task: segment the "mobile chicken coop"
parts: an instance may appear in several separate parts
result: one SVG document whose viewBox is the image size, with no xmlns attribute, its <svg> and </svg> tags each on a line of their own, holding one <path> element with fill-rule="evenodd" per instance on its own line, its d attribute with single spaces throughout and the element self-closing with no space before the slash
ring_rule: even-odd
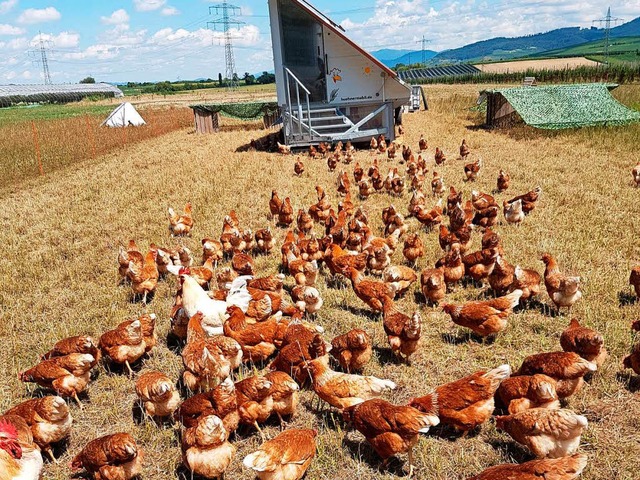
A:
<svg viewBox="0 0 640 480">
<path fill-rule="evenodd" d="M 394 140 L 396 112 L 410 101 L 411 87 L 407 85 L 390 69 L 347 37 L 343 28 L 328 18 L 304 0 L 268 0 L 269 8 L 278 105 L 282 113 L 285 144 L 292 146 L 305 146 L 323 141 L 331 142 L 340 140 L 367 141 L 373 136 L 383 135 L 390 140 Z"/>
</svg>

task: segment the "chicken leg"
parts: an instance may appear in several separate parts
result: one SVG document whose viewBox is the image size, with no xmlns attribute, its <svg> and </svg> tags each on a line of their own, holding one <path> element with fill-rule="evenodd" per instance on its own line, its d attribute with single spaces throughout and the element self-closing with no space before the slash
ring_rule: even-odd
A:
<svg viewBox="0 0 640 480">
<path fill-rule="evenodd" d="M 129 374 L 129 376 L 131 379 L 134 375 L 134 373 L 130 365 L 128 360 L 125 360 L 125 365 L 128 370 Z"/>
<path fill-rule="evenodd" d="M 80 409 L 83 410 L 83 406 L 79 398 L 78 397 L 77 392 L 74 391 L 73 396 L 74 399 L 77 403 Z"/>
</svg>

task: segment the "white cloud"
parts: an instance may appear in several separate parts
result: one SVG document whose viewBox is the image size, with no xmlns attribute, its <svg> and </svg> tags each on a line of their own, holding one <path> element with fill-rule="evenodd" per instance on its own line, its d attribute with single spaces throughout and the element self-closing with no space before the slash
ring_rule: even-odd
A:
<svg viewBox="0 0 640 480">
<path fill-rule="evenodd" d="M 0 35 L 21 35 L 25 33 L 24 29 L 7 24 L 0 24 Z"/>
<path fill-rule="evenodd" d="M 8 0 L 0 2 L 0 14 L 5 14 L 12 10 L 17 4 L 19 2 L 16 0 Z"/>
<path fill-rule="evenodd" d="M 52 7 L 48 7 L 43 9 L 35 9 L 31 8 L 23 11 L 18 18 L 18 23 L 31 24 L 42 23 L 51 21 L 55 21 L 60 20 L 61 16 L 60 12 L 56 8 Z"/>
<path fill-rule="evenodd" d="M 27 70 L 25 70 L 21 75 L 22 78 L 25 79 L 30 79 L 32 78 L 32 74 L 31 71 Z"/>
<path fill-rule="evenodd" d="M 101 21 L 103 24 L 114 25 L 124 24 L 128 23 L 130 18 L 127 12 L 123 9 L 120 9 L 113 12 L 110 16 L 106 17 L 101 17 Z"/>
<path fill-rule="evenodd" d="M 167 6 L 161 10 L 161 14 L 164 16 L 172 16 L 179 15 L 180 11 L 174 7 L 172 6 Z"/>
<path fill-rule="evenodd" d="M 158 10 L 166 4 L 166 0 L 133 0 L 136 11 L 144 11 L 142 12 Z"/>
<path fill-rule="evenodd" d="M 13 39 L 9 41 L 5 44 L 5 48 L 12 50 L 23 50 L 28 48 L 29 46 L 29 41 L 27 38 L 23 37 L 19 37 Z"/>
<path fill-rule="evenodd" d="M 131 31 L 129 24 L 119 24 L 112 29 L 105 31 L 99 38 L 104 44 L 119 45 L 136 45 L 144 42 L 146 36 L 147 30 L 140 30 L 135 32 Z"/>
<path fill-rule="evenodd" d="M 50 41 L 54 47 L 59 48 L 73 48 L 79 46 L 80 36 L 78 33 L 64 31 L 57 35 L 42 33 L 35 36 L 31 41 L 31 45 L 37 44 L 41 39 L 44 41 Z"/>
</svg>

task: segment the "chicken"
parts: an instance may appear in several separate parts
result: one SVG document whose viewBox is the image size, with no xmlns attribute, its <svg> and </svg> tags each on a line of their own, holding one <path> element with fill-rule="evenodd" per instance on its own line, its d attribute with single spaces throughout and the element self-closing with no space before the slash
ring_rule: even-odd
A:
<svg viewBox="0 0 640 480">
<path fill-rule="evenodd" d="M 287 155 L 291 154 L 291 150 L 290 146 L 285 145 L 278 142 L 277 141 L 277 145 L 278 153 L 285 155 Z"/>
<path fill-rule="evenodd" d="M 141 375 L 137 380 L 135 386 L 136 393 L 141 403 L 145 413 L 150 417 L 170 417 L 180 405 L 180 396 L 172 380 L 166 374 L 156 371 L 150 371 Z"/>
<path fill-rule="evenodd" d="M 488 371 L 479 371 L 469 376 L 436 388 L 435 392 L 437 396 L 438 414 L 441 424 L 450 425 L 466 434 L 488 420 L 493 413 L 495 407 L 494 396 L 501 383 L 510 376 L 511 372 L 509 365 L 505 364 Z M 427 394 L 427 409 L 423 407 L 425 397 L 416 398 L 409 401 L 409 405 L 426 412 L 430 410 L 431 396 Z"/>
<path fill-rule="evenodd" d="M 427 150 L 428 146 L 428 144 L 426 140 L 424 139 L 424 135 L 421 134 L 419 141 L 419 148 L 420 152 Z"/>
<path fill-rule="evenodd" d="M 506 295 L 515 280 L 514 274 L 515 270 L 514 265 L 509 264 L 499 253 L 496 258 L 491 272 L 488 277 L 489 284 L 494 293 L 498 296 Z"/>
<path fill-rule="evenodd" d="M 316 453 L 316 430 L 290 429 L 281 433 L 273 439 L 263 443 L 257 451 L 246 456 L 243 460 L 243 464 L 246 468 L 251 469 L 260 480 L 300 480 L 304 475 Z"/>
<path fill-rule="evenodd" d="M 289 227 L 293 222 L 294 216 L 293 218 L 294 212 L 291 203 L 290 197 L 286 197 L 282 204 L 282 205 L 278 214 L 278 223 L 280 226 Z"/>
<path fill-rule="evenodd" d="M 591 329 L 581 326 L 577 319 L 573 318 L 570 322 L 569 326 L 562 333 L 560 339 L 560 343 L 564 352 L 575 352 L 583 358 L 596 364 L 598 368 L 602 366 L 607 356 L 607 352 L 604 346 L 604 340 L 601 334 Z"/>
<path fill-rule="evenodd" d="M 353 172 L 354 180 L 356 184 L 359 184 L 362 180 L 364 176 L 364 171 L 362 167 L 360 166 L 359 162 L 356 161 Z"/>
<path fill-rule="evenodd" d="M 467 181 L 476 181 L 477 177 L 482 166 L 482 161 L 483 160 L 479 159 L 471 163 L 466 164 L 464 167 L 464 171 Z"/>
<path fill-rule="evenodd" d="M 533 408 L 513 415 L 496 417 L 496 428 L 509 434 L 513 439 L 529 448 L 536 457 L 541 458 L 547 457 L 558 458 L 574 454 L 578 449 L 581 435 L 588 425 L 587 418 L 566 409 Z"/>
<path fill-rule="evenodd" d="M 542 188 L 538 186 L 532 190 L 522 195 L 514 197 L 508 201 L 509 204 L 513 203 L 518 200 L 522 200 L 522 208 L 525 214 L 527 214 L 534 210 L 537 204 L 538 199 L 542 192 Z"/>
<path fill-rule="evenodd" d="M 435 268 L 443 267 L 444 280 L 447 286 L 455 284 L 463 278 L 465 271 L 465 269 L 460 252 L 460 243 L 453 243 L 451 246 L 451 250 L 442 258 L 437 261 L 435 265 Z"/>
<path fill-rule="evenodd" d="M 183 381 L 186 387 L 192 391 L 206 391 L 212 389 L 228 376 L 241 362 L 243 355 L 240 345 L 234 340 L 227 337 L 218 336 L 206 338 L 189 339 L 182 352 L 182 357 L 185 370 L 183 374 Z"/>
<path fill-rule="evenodd" d="M 583 377 L 588 373 L 597 371 L 597 366 L 593 363 L 584 359 L 577 354 L 572 352 L 548 352 L 532 355 L 526 357 L 516 375 L 525 375 L 544 374 L 555 379 L 557 383 L 556 388 L 557 394 L 560 399 L 566 398 L 579 391 L 584 383 Z"/>
<path fill-rule="evenodd" d="M 551 480 L 575 480 L 579 477 L 586 466 L 587 462 L 587 456 L 583 454 L 576 454 L 555 459 L 549 458 L 528 461 L 520 464 L 503 464 L 494 466 L 487 469 L 475 476 L 468 478 L 467 480 L 540 480 L 546 479 Z"/>
<path fill-rule="evenodd" d="M 408 236 L 404 241 L 403 254 L 407 261 L 414 265 L 416 265 L 418 259 L 424 256 L 424 247 L 423 243 L 418 234 L 415 233 Z"/>
<path fill-rule="evenodd" d="M 383 303 L 385 299 L 394 299 L 396 292 L 395 286 L 387 283 L 363 279 L 363 274 L 351 266 L 348 271 L 352 286 L 356 295 L 374 311 L 383 311 Z"/>
<path fill-rule="evenodd" d="M 118 270 L 121 281 L 127 278 L 127 274 L 129 267 L 129 262 L 134 262 L 138 268 L 142 269 L 144 258 L 137 246 L 135 240 L 130 239 L 128 243 L 128 247 L 126 249 L 121 246 L 119 247 L 118 260 L 119 268 Z"/>
<path fill-rule="evenodd" d="M 5 412 L 5 415 L 15 415 L 24 419 L 31 431 L 34 443 L 52 459 L 50 460 L 56 461 L 51 445 L 62 441 L 69 436 L 73 420 L 72 416 L 70 415 L 68 406 L 64 399 L 58 396 L 46 396 L 39 398 L 35 398 L 25 401 Z"/>
<path fill-rule="evenodd" d="M 462 257 L 462 261 L 465 266 L 465 274 L 478 282 L 482 281 L 490 276 L 494 268 L 499 253 L 497 249 L 492 248 L 471 253 Z"/>
<path fill-rule="evenodd" d="M 401 296 L 416 282 L 417 278 L 416 272 L 408 266 L 401 265 L 399 266 L 388 266 L 382 273 L 382 277 L 383 281 L 393 286 L 396 292 L 396 296 Z"/>
<path fill-rule="evenodd" d="M 443 179 L 435 170 L 433 173 L 433 178 L 431 181 L 431 185 L 432 191 L 434 196 L 439 196 L 443 194 L 445 190 L 445 187 Z"/>
<path fill-rule="evenodd" d="M 457 305 L 453 304 L 444 304 L 442 307 L 444 312 L 448 313 L 451 317 L 452 321 L 456 324 L 470 329 L 479 335 L 484 337 L 501 332 L 507 327 L 507 317 L 512 313 L 512 309 L 518 305 L 522 292 L 521 290 L 515 290 L 507 295 L 485 301 L 472 301 Z"/>
<path fill-rule="evenodd" d="M 239 416 L 235 385 L 231 378 L 227 377 L 226 379 L 212 389 L 202 393 L 198 393 L 185 400 L 174 414 L 187 429 L 196 426 L 200 418 L 210 415 L 214 415 L 221 418 L 226 431 L 229 435 L 237 429 L 239 424 Z"/>
<path fill-rule="evenodd" d="M 130 480 L 142 473 L 143 451 L 136 443 L 133 437 L 127 433 L 117 433 L 106 435 L 90 441 L 72 461 L 71 467 L 75 469 L 85 469 L 96 480 Z"/>
<path fill-rule="evenodd" d="M 561 273 L 556 261 L 548 252 L 542 255 L 541 260 L 545 265 L 544 282 L 549 296 L 556 306 L 559 312 L 561 307 L 566 307 L 570 310 L 571 306 L 582 297 L 582 292 L 579 290 L 580 286 L 580 277 L 576 276 L 568 276 Z"/>
<path fill-rule="evenodd" d="M 297 215 L 297 222 L 298 230 L 304 234 L 308 234 L 312 230 L 314 225 L 313 220 L 309 214 L 300 208 Z"/>
<path fill-rule="evenodd" d="M 155 293 L 159 276 L 159 273 L 156 261 L 157 255 L 157 251 L 150 250 L 145 256 L 142 268 L 134 262 L 130 260 L 127 275 L 131 283 L 133 293 L 138 296 L 142 295 L 143 304 L 146 304 L 148 295 Z"/>
<path fill-rule="evenodd" d="M 446 158 L 442 150 L 438 147 L 436 147 L 434 158 L 436 165 L 441 165 L 446 162 Z"/>
<path fill-rule="evenodd" d="M 239 307 L 230 306 L 227 311 L 229 317 L 224 324 L 223 328 L 225 336 L 232 338 L 240 344 L 243 354 L 243 362 L 248 363 L 258 363 L 264 361 L 272 355 L 276 350 L 275 341 L 279 326 L 279 319 L 275 316 L 271 317 L 264 321 L 253 324 L 248 324 L 245 315 Z"/>
<path fill-rule="evenodd" d="M 330 352 L 333 357 L 337 359 L 343 369 L 349 373 L 361 371 L 371 358 L 372 354 L 372 341 L 370 336 L 366 331 L 359 329 L 353 329 L 345 334 L 335 337 L 331 342 L 332 347 Z"/>
<path fill-rule="evenodd" d="M 120 365 L 125 365 L 130 376 L 134 375 L 130 365 L 142 357 L 145 353 L 146 346 L 143 337 L 140 320 L 122 322 L 115 329 L 107 331 L 100 337 L 99 346 L 103 354 L 113 362 Z"/>
<path fill-rule="evenodd" d="M 214 257 L 209 257 L 202 266 L 190 267 L 185 268 L 180 266 L 170 265 L 167 266 L 167 271 L 177 276 L 181 274 L 188 275 L 195 279 L 198 284 L 203 288 L 208 288 L 214 274 Z"/>
<path fill-rule="evenodd" d="M 632 175 L 635 188 L 640 186 L 640 164 L 637 164 L 632 170 Z"/>
<path fill-rule="evenodd" d="M 425 226 L 426 230 L 430 230 L 442 222 L 442 216 L 443 212 L 442 205 L 442 200 L 440 199 L 434 208 L 430 210 L 423 206 L 418 206 L 413 209 L 413 214 L 420 223 Z"/>
<path fill-rule="evenodd" d="M 370 144 L 370 149 L 373 150 L 377 150 L 378 146 L 378 143 L 375 136 L 374 135 L 371 139 Z"/>
<path fill-rule="evenodd" d="M 510 176 L 502 170 L 500 170 L 497 179 L 497 191 L 499 192 L 503 192 L 507 190 L 509 186 L 510 180 Z"/>
<path fill-rule="evenodd" d="M 91 354 L 94 358 L 94 366 L 100 358 L 100 351 L 92 337 L 85 335 L 80 335 L 66 338 L 59 341 L 46 353 L 41 356 L 41 360 L 47 360 L 56 357 L 66 356 L 73 353 L 86 354 Z"/>
<path fill-rule="evenodd" d="M 250 276 L 254 274 L 254 263 L 253 258 L 249 255 L 245 253 L 239 251 L 235 251 L 232 258 L 231 265 L 233 269 L 236 273 L 241 276 L 246 275 Z"/>
<path fill-rule="evenodd" d="M 64 356 L 56 357 L 42 361 L 37 365 L 25 371 L 19 373 L 19 379 L 23 382 L 29 382 L 36 383 L 42 387 L 53 389 L 59 396 L 66 397 L 73 397 L 81 408 L 83 407 L 77 395 L 85 390 L 90 380 L 90 371 L 95 362 L 95 358 L 89 354 L 74 353 Z"/>
<path fill-rule="evenodd" d="M 318 201 L 317 203 L 310 206 L 308 212 L 311 216 L 314 221 L 324 225 L 329 216 L 329 212 L 331 208 L 329 201 L 323 188 L 319 186 L 314 187 L 316 190 Z"/>
<path fill-rule="evenodd" d="M 184 274 L 179 276 L 182 288 L 182 307 L 186 315 L 191 318 L 199 311 L 202 315 L 202 325 L 208 336 L 223 334 L 223 324 L 227 317 L 227 307 L 233 305 L 240 307 L 244 313 L 248 310 L 251 297 L 246 287 L 247 277 L 237 277 L 232 282 L 225 301 L 211 299 L 195 280 L 189 276 Z"/>
<path fill-rule="evenodd" d="M 467 232 L 464 228 L 458 232 L 458 234 L 451 232 L 446 226 L 441 224 L 439 228 L 439 233 L 438 238 L 440 247 L 445 251 L 449 251 L 454 244 L 458 244 L 458 247 L 461 252 L 466 250 L 466 246 L 470 239 L 470 230 Z M 463 243 L 465 244 L 465 248 L 463 248 Z"/>
<path fill-rule="evenodd" d="M 256 248 L 255 246 L 257 252 L 263 254 L 268 255 L 274 247 L 274 242 L 273 235 L 269 227 L 265 229 L 260 229 L 256 231 L 254 236 L 255 240 Z"/>
<path fill-rule="evenodd" d="M 460 155 L 462 160 L 465 161 L 470 152 L 470 150 L 467 144 L 465 139 L 463 139 L 460 148 Z"/>
<path fill-rule="evenodd" d="M 279 371 L 273 371 L 266 374 L 265 377 L 272 385 L 270 392 L 273 400 L 272 410 L 279 418 L 281 425 L 285 424 L 282 416 L 291 416 L 295 415 L 299 401 L 299 393 L 300 387 L 287 373 Z"/>
<path fill-rule="evenodd" d="M 438 305 L 441 300 L 445 297 L 447 285 L 445 281 L 444 270 L 444 266 L 432 269 L 426 269 L 422 271 L 420 279 L 421 281 L 421 290 L 427 301 L 434 305 Z"/>
<path fill-rule="evenodd" d="M 522 200 L 516 200 L 515 202 L 509 203 L 506 201 L 503 202 L 503 211 L 505 219 L 509 224 L 514 224 L 519 225 L 524 219 L 525 215 L 522 208 Z"/>
<path fill-rule="evenodd" d="M 190 232 L 193 227 L 194 223 L 192 215 L 192 205 L 189 201 L 185 206 L 183 215 L 178 215 L 172 208 L 168 207 L 169 227 L 172 236 L 181 236 L 190 235 Z"/>
<path fill-rule="evenodd" d="M 634 289 L 636 296 L 636 297 L 640 298 L 640 265 L 637 265 L 632 268 L 629 279 L 629 283 Z"/>
<path fill-rule="evenodd" d="M 316 314 L 319 311 L 323 304 L 323 300 L 320 295 L 319 291 L 313 287 L 302 285 L 297 285 L 292 289 L 291 296 L 296 306 L 301 312 L 305 312 L 310 315 Z"/>
<path fill-rule="evenodd" d="M 301 258 L 297 258 L 293 252 L 289 252 L 287 255 L 287 267 L 289 274 L 293 276 L 297 285 L 314 286 L 318 275 L 318 265 L 317 261 L 306 261 Z"/>
<path fill-rule="evenodd" d="M 504 380 L 500 385 L 497 394 L 500 399 L 511 415 L 531 408 L 541 408 L 556 409 L 560 408 L 560 404 L 556 390 L 557 382 L 552 378 L 543 374 L 528 375 L 514 376 Z"/>
<path fill-rule="evenodd" d="M 623 359 L 623 367 L 626 369 L 631 369 L 638 375 L 640 375 L 640 342 L 633 347 L 633 348 L 631 353 Z"/>
<path fill-rule="evenodd" d="M 540 293 L 540 286 L 542 279 L 540 275 L 535 270 L 527 269 L 523 269 L 519 266 L 516 266 L 514 270 L 514 279 L 509 290 L 519 289 L 523 291 L 521 301 L 529 300 Z"/>
<path fill-rule="evenodd" d="M 294 171 L 295 175 L 300 176 L 304 173 L 304 165 L 300 158 L 301 157 L 298 157 L 294 165 Z"/>
<path fill-rule="evenodd" d="M 277 217 L 279 213 L 283 203 L 278 194 L 276 190 L 272 190 L 272 194 L 269 203 L 269 208 L 272 221 Z"/>
<path fill-rule="evenodd" d="M 203 249 L 202 258 L 203 265 L 210 258 L 212 258 L 214 267 L 217 267 L 218 262 L 222 260 L 224 256 L 223 248 L 221 242 L 211 238 L 203 238 L 201 241 Z"/>
<path fill-rule="evenodd" d="M 236 449 L 232 444 L 227 441 L 229 434 L 225 428 L 221 419 L 214 415 L 208 415 L 200 418 L 197 424 L 184 432 L 182 438 L 182 450 L 183 464 L 194 474 L 209 479 L 216 479 L 223 478 L 225 472 L 235 455 Z"/>
<path fill-rule="evenodd" d="M 396 406 L 382 399 L 372 399 L 349 407 L 343 410 L 342 414 L 344 421 L 351 425 L 362 434 L 372 446 L 378 455 L 384 459 L 381 469 L 387 465 L 391 457 L 400 453 L 408 452 L 409 468 L 409 477 L 412 477 L 414 468 L 412 450 L 417 443 L 419 434 L 428 432 L 429 428 L 439 424 L 437 409 L 436 396 L 434 395 L 431 411 L 422 412 L 410 406 Z"/>
<path fill-rule="evenodd" d="M 339 162 L 339 157 L 335 155 L 334 155 L 327 157 L 327 161 L 328 171 L 330 172 L 334 172 Z"/>
<path fill-rule="evenodd" d="M 282 347 L 275 358 L 268 367 L 272 371 L 281 371 L 287 373 L 301 385 L 305 384 L 308 379 L 307 371 L 304 367 L 304 361 L 313 359 L 326 354 L 330 349 L 319 333 L 313 332 L 304 326 L 299 324 L 290 325 L 286 331 L 282 343 Z"/>
<path fill-rule="evenodd" d="M 248 425 L 254 425 L 263 438 L 265 437 L 258 423 L 264 423 L 273 412 L 273 399 L 272 390 L 273 384 L 263 376 L 254 375 L 235 383 L 239 415 L 241 424 Z"/>
<path fill-rule="evenodd" d="M 34 442 L 30 429 L 22 417 L 14 415 L 5 415 L 0 418 L 0 478 L 3 480 L 36 480 L 40 479 L 43 463 L 42 456 L 38 447 Z"/>
<path fill-rule="evenodd" d="M 399 311 L 398 311 L 392 299 L 386 299 L 384 302 L 383 319 L 383 327 L 394 355 L 408 364 L 410 364 L 409 358 L 417 349 L 421 333 L 421 327 L 422 319 L 417 311 L 410 317 Z"/>
<path fill-rule="evenodd" d="M 378 151 L 380 154 L 384 154 L 387 148 L 387 144 L 384 136 L 383 135 L 379 135 L 378 140 Z"/>
<path fill-rule="evenodd" d="M 325 355 L 306 362 L 306 367 L 312 382 L 313 389 L 320 398 L 335 407 L 341 410 L 345 408 L 382 395 L 385 391 L 395 390 L 396 384 L 389 380 L 380 379 L 372 376 L 363 376 L 338 372 L 330 369 L 328 356 Z"/>
</svg>

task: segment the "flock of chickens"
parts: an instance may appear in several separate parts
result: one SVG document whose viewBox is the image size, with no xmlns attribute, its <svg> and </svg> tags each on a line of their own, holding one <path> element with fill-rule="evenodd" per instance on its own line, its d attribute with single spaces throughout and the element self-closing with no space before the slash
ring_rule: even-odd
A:
<svg viewBox="0 0 640 480">
<path fill-rule="evenodd" d="M 103 333 L 97 341 L 85 335 L 59 340 L 34 367 L 18 374 L 22 382 L 32 382 L 56 394 L 23 401 L 0 416 L 0 480 L 39 479 L 43 463 L 41 451 L 55 461 L 52 447 L 68 437 L 73 421 L 65 398 L 74 399 L 82 410 L 80 396 L 91 382 L 91 371 L 101 360 L 121 367 L 133 378 L 142 411 L 151 420 L 180 422 L 183 466 L 203 478 L 220 478 L 234 459 L 236 448 L 228 439 L 240 427 L 255 428 L 265 441 L 260 425 L 275 416 L 285 428 L 285 418 L 296 414 L 301 388 L 311 388 L 321 400 L 340 411 L 345 422 L 360 432 L 382 459 L 381 469 L 397 454 L 408 453 L 409 474 L 414 473 L 413 450 L 421 433 L 440 423 L 466 435 L 493 417 L 496 401 L 506 415 L 495 416 L 496 427 L 530 450 L 537 460 L 494 466 L 471 478 L 479 480 L 554 478 L 560 480 L 577 479 L 587 464 L 587 455 L 576 453 L 588 419 L 561 406 L 560 401 L 574 395 L 606 359 L 603 336 L 572 319 L 560 339 L 561 350 L 528 356 L 514 373 L 507 364 L 447 383 L 405 405 L 395 405 L 380 397 L 397 387 L 393 381 L 359 374 L 372 357 L 372 339 L 366 331 L 356 328 L 327 342 L 316 320 L 324 302 L 315 285 L 324 278 L 338 284 L 349 282 L 356 296 L 381 320 L 396 361 L 408 363 L 420 344 L 422 320 L 419 312 L 405 313 L 394 303 L 420 278 L 420 289 L 427 303 L 441 307 L 455 323 L 485 338 L 503 332 L 515 307 L 525 308 L 542 291 L 542 282 L 556 309 L 569 308 L 581 298 L 580 278 L 563 274 L 552 254 L 543 254 L 544 274 L 507 262 L 499 235 L 491 229 L 498 221 L 500 206 L 491 194 L 474 191 L 468 202 L 434 170 L 430 194 L 440 198 L 435 206 L 427 206 L 425 140 L 421 137 L 417 159 L 408 145 L 389 144 L 382 138 L 371 138 L 371 155 L 383 154 L 407 168 L 403 176 L 396 164 L 383 176 L 377 155 L 366 171 L 355 161 L 352 175 L 362 201 L 377 191 L 400 197 L 408 187 L 412 189 L 407 213 L 428 230 L 436 228 L 443 255 L 433 266 L 418 273 L 414 268 L 425 249 L 419 232 L 410 233 L 408 220 L 392 205 L 382 211 L 384 235 L 375 236 L 364 208 L 353 204 L 350 175 L 340 172 L 336 190 L 343 198 L 334 210 L 323 187 L 316 186 L 317 203 L 295 212 L 288 196 L 282 200 L 274 190 L 268 204 L 272 220 L 288 231 L 280 247 L 282 268 L 296 285 L 285 289 L 285 273 L 256 277 L 253 254 L 270 255 L 276 247 L 271 227 L 254 232 L 242 228 L 234 210 L 225 217 L 220 238 L 202 238 L 202 265 L 196 266 L 192 252 L 184 246 L 169 249 L 152 244 L 144 254 L 132 239 L 118 254 L 119 277 L 146 306 L 163 276 L 176 275 L 179 284 L 171 314 L 171 334 L 181 341 L 184 369 L 179 387 L 162 371 L 136 374 L 131 366 L 156 347 L 156 315 L 145 313 Z M 260 479 L 291 480 L 301 479 L 316 454 L 314 429 L 286 429 L 242 460 Z M 145 454 L 132 436 L 123 432 L 91 440 L 74 458 L 70 467 L 84 470 L 96 480 L 129 480 L 141 473 Z M 541 191 L 540 187 L 502 202 L 505 223 L 519 225 L 536 207 Z M 448 293 L 465 279 L 490 286 L 491 298 L 458 304 L 442 303 Z M 339 142 L 333 149 L 325 144 L 309 148 L 310 159 L 326 158 L 329 171 L 353 161 L 354 146 Z M 181 214 L 168 210 L 171 236 L 190 235 L 195 223 L 190 202 Z M 263 373 L 233 382 L 234 373 L 244 364 L 267 367 Z M 464 165 L 465 180 L 474 182 L 484 165 L 480 159 Z M 640 343 L 623 363 L 640 375 Z M 631 272 L 630 282 L 640 298 L 640 265 Z M 500 171 L 496 191 L 508 190 L 510 179 L 507 173 Z M 468 252 L 473 232 L 481 236 L 482 250 Z M 401 247 L 406 265 L 392 265 L 392 255 Z M 439 147 L 433 157 L 437 166 L 447 161 Z M 471 151 L 463 140 L 459 155 L 465 162 Z M 299 156 L 294 165 L 294 174 L 303 175 L 304 165 Z M 217 265 L 230 258 L 230 267 Z M 325 233 L 317 237 L 317 226 Z M 640 331 L 640 320 L 632 328 Z"/>
</svg>

